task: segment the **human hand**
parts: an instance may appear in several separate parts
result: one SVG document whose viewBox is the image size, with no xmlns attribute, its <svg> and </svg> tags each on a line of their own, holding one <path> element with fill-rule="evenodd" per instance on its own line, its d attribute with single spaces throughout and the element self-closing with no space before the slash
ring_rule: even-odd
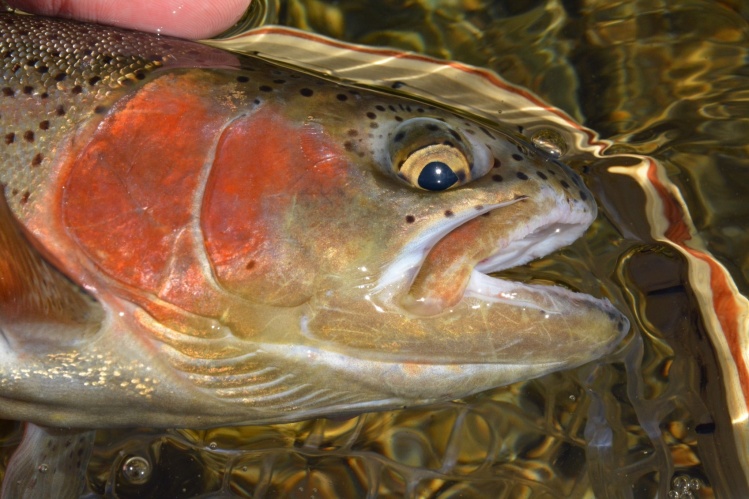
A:
<svg viewBox="0 0 749 499">
<path fill-rule="evenodd" d="M 240 18 L 249 5 L 250 0 L 6 0 L 10 6 L 32 13 L 50 16 L 63 17 L 186 38 L 196 39 L 210 37 L 227 29 Z"/>
</svg>

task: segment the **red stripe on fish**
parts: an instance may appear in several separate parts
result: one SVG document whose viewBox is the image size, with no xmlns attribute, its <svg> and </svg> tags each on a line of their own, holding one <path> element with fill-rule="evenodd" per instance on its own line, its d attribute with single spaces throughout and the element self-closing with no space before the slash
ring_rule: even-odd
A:
<svg viewBox="0 0 749 499">
<path fill-rule="evenodd" d="M 111 276 L 126 284 L 157 293 L 166 275 L 178 235 L 187 229 L 191 219 L 195 194 L 206 158 L 227 118 L 226 112 L 217 107 L 207 92 L 195 91 L 213 84 L 189 75 L 167 75 L 146 85 L 125 102 L 114 108 L 98 127 L 92 138 L 75 158 L 66 183 L 63 198 L 63 209 L 68 229 L 92 260 Z"/>
</svg>

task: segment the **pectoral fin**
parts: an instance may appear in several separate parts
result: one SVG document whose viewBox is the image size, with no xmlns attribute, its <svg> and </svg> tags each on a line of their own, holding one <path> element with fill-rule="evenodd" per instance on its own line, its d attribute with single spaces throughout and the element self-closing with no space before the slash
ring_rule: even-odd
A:
<svg viewBox="0 0 749 499">
<path fill-rule="evenodd" d="M 43 348 L 68 345 L 89 338 L 97 333 L 104 316 L 101 306 L 78 286 L 46 261 L 31 243 L 31 237 L 25 234 L 11 212 L 2 190 L 0 190 L 0 332 L 13 350 L 18 351 L 28 348 Z"/>
<path fill-rule="evenodd" d="M 88 430 L 72 430 L 45 428 L 27 422 L 23 441 L 12 457 L 3 480 L 1 497 L 8 498 L 28 499 L 57 497 L 62 499 L 80 497 L 85 485 L 85 472 L 93 446 L 95 432 Z"/>
</svg>

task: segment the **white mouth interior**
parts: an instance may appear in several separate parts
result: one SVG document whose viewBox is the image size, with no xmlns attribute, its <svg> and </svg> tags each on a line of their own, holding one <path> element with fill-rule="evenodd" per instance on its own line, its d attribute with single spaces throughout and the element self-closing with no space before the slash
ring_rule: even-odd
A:
<svg viewBox="0 0 749 499">
<path fill-rule="evenodd" d="M 517 306 L 526 302 L 516 292 L 521 288 L 528 288 L 529 295 L 536 295 L 530 288 L 558 288 L 554 286 L 529 286 L 492 277 L 487 274 L 519 266 L 549 254 L 558 249 L 569 245 L 581 236 L 587 228 L 591 220 L 578 220 L 574 215 L 567 213 L 567 220 L 562 216 L 522 235 L 523 227 L 517 231 L 520 237 L 511 241 L 503 247 L 498 246 L 496 253 L 478 263 L 473 271 L 464 295 L 489 301 L 499 301 L 512 300 Z M 381 300 L 394 304 L 393 298 L 407 291 L 421 267 L 427 255 L 438 241 L 446 236 L 457 227 L 482 214 L 521 201 L 521 198 L 506 203 L 488 206 L 483 211 L 456 219 L 441 229 L 421 238 L 417 238 L 405 247 L 401 255 L 384 272 L 372 294 L 378 295 Z M 527 306 L 541 309 L 532 301 L 528 301 Z M 544 304 L 544 310 L 554 313 L 553 306 L 550 311 Z M 566 293 L 577 294 L 570 291 L 562 290 Z"/>
<path fill-rule="evenodd" d="M 486 274 L 522 265 L 535 259 L 547 255 L 560 248 L 567 246 L 580 237 L 585 230 L 587 226 L 559 223 L 555 223 L 539 229 L 518 240 L 513 241 L 490 257 L 477 264 L 476 271 Z"/>
</svg>

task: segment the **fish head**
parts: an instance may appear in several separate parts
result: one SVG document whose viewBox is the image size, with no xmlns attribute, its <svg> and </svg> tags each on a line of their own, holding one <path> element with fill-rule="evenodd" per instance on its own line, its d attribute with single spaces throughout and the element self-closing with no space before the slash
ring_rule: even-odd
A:
<svg viewBox="0 0 749 499">
<path fill-rule="evenodd" d="M 296 104 L 285 102 L 283 115 L 298 126 L 281 133 L 295 138 L 282 148 L 295 159 L 279 161 L 276 147 L 264 154 L 252 145 L 251 161 L 262 163 L 279 195 L 264 191 L 264 206 L 252 220 L 270 239 L 282 235 L 270 252 L 251 255 L 235 246 L 226 253 L 233 256 L 215 267 L 223 286 L 249 298 L 268 297 L 267 303 L 297 306 L 296 322 L 282 340 L 268 338 L 263 351 L 277 351 L 278 362 L 287 366 L 314 358 L 317 364 L 330 367 L 330 376 L 349 375 L 368 383 L 387 378 L 393 390 L 405 399 L 434 399 L 457 396 L 589 362 L 609 352 L 628 330 L 628 321 L 608 302 L 556 286 L 527 284 L 499 279 L 488 274 L 527 263 L 573 242 L 585 232 L 597 215 L 595 200 L 578 175 L 559 160 L 525 142 L 519 134 L 425 103 L 390 95 L 336 86 L 301 88 L 289 93 L 302 96 Z M 258 289 L 256 276 L 260 269 L 285 269 Z M 222 211 L 213 221 L 238 220 Z M 272 131 L 275 122 L 264 125 Z"/>
</svg>

